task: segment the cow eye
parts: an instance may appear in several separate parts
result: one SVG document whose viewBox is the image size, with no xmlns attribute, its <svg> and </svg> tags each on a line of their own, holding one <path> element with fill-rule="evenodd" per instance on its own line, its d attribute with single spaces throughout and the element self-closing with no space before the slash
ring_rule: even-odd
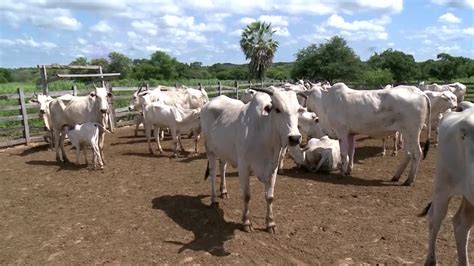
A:
<svg viewBox="0 0 474 266">
<path fill-rule="evenodd" d="M 278 114 L 279 113 L 282 111 L 278 108 L 275 108 L 275 110 Z"/>
</svg>

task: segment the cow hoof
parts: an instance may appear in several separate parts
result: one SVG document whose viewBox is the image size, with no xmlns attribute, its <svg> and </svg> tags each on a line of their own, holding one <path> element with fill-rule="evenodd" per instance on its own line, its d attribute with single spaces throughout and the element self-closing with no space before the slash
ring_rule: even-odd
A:
<svg viewBox="0 0 474 266">
<path fill-rule="evenodd" d="M 179 155 L 175 153 L 175 154 L 172 155 L 172 157 L 176 159 L 177 158 L 179 158 Z"/>
<path fill-rule="evenodd" d="M 219 207 L 219 202 L 212 202 L 210 206 L 212 208 L 218 209 Z"/>
<path fill-rule="evenodd" d="M 398 176 L 393 176 L 391 180 L 389 181 L 393 182 L 397 182 L 400 178 L 399 176 L 397 177 Z"/>
<path fill-rule="evenodd" d="M 276 226 L 274 225 L 268 225 L 266 229 L 267 232 L 271 234 L 275 234 L 275 230 Z"/>
<path fill-rule="evenodd" d="M 228 197 L 228 193 L 226 192 L 221 192 L 221 198 L 226 199 L 230 198 Z"/>
<path fill-rule="evenodd" d="M 398 152 L 393 152 L 392 155 L 394 157 L 396 157 L 398 154 Z"/>
<path fill-rule="evenodd" d="M 404 186 L 411 186 L 412 184 L 413 183 L 408 180 L 407 180 L 401 185 Z"/>
<path fill-rule="evenodd" d="M 152 155 L 154 155 L 154 151 L 151 149 L 149 149 L 149 153 Z"/>
<path fill-rule="evenodd" d="M 243 231 L 248 233 L 253 232 L 253 227 L 251 223 L 247 224 L 244 224 L 243 227 Z"/>
</svg>

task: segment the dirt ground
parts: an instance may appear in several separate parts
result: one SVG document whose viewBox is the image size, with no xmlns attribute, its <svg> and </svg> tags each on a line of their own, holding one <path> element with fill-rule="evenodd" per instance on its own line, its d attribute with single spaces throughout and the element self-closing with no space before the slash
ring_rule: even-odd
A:
<svg viewBox="0 0 474 266">
<path fill-rule="evenodd" d="M 241 207 L 238 176 L 235 169 L 229 168 L 228 181 L 229 199 L 221 200 L 219 209 L 210 209 L 210 183 L 203 180 L 206 163 L 206 155 L 171 159 L 170 140 L 164 142 L 165 156 L 149 156 L 144 136 L 134 137 L 132 128 L 120 128 L 113 134 L 107 134 L 105 155 L 108 163 L 103 171 L 94 171 L 68 164 L 60 165 L 54 161 L 54 154 L 44 146 L 11 148 L 0 152 L 0 264 L 100 264 L 104 263 L 137 264 L 166 263 L 217 264 L 319 264 L 384 263 L 388 264 L 423 263 L 426 255 L 428 230 L 426 220 L 416 216 L 430 199 L 437 149 L 433 147 L 421 167 L 414 187 L 405 187 L 388 182 L 401 158 L 375 156 L 381 151 L 380 140 L 359 140 L 357 144 L 355 168 L 351 177 L 340 177 L 336 174 L 311 174 L 299 169 L 287 158 L 284 174 L 277 177 L 274 208 L 277 230 L 275 236 L 265 232 L 265 203 L 262 183 L 253 177 L 251 182 L 252 196 L 250 213 L 256 230 L 250 234 L 240 230 Z M 457 261 L 451 218 L 460 203 L 457 199 L 451 202 L 450 210 L 438 238 L 438 263 L 452 266 Z M 471 239 L 470 258 L 474 262 L 473 243 Z M 184 144 L 190 149 L 193 141 L 186 139 Z M 70 159 L 75 159 L 74 150 L 68 150 Z"/>
</svg>

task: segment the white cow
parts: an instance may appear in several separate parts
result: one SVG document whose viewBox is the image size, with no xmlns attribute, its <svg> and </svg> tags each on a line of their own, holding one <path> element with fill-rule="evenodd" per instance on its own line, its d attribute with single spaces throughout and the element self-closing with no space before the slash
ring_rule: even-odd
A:
<svg viewBox="0 0 474 266">
<path fill-rule="evenodd" d="M 458 108 L 457 106 L 456 111 L 458 111 L 459 112 L 469 108 L 474 107 L 474 103 L 467 101 L 461 101 L 463 102 L 459 103 Z"/>
<path fill-rule="evenodd" d="M 208 167 L 205 177 L 211 176 L 211 206 L 218 206 L 215 189 L 216 169 L 216 162 L 218 158 L 221 175 L 221 193 L 226 196 L 225 175 L 226 164 L 229 163 L 238 169 L 243 203 L 243 223 L 245 231 L 252 231 L 252 226 L 249 216 L 249 204 L 250 198 L 249 175 L 254 174 L 259 180 L 265 184 L 265 195 L 267 206 L 266 227 L 269 232 L 274 232 L 273 208 L 274 190 L 281 149 L 287 145 L 293 146 L 300 144 L 301 136 L 298 130 L 298 113 L 305 110 L 298 104 L 296 93 L 289 91 L 282 91 L 273 87 L 263 89 L 254 89 L 263 93 L 258 93 L 247 105 L 238 100 L 231 99 L 226 96 L 220 96 L 213 99 L 203 107 L 201 114 L 201 126 L 205 140 L 205 144 L 208 161 Z"/>
<path fill-rule="evenodd" d="M 439 92 L 446 91 L 450 91 L 456 95 L 458 103 L 459 103 L 464 100 L 467 88 L 464 84 L 457 82 L 449 84 L 441 85 L 439 85 L 435 83 L 431 84 L 427 84 L 423 81 L 424 82 L 420 82 L 418 88 L 423 91 L 427 91 L 426 90 Z"/>
<path fill-rule="evenodd" d="M 87 122 L 81 125 L 76 125 L 72 127 L 66 126 L 68 125 L 63 126 L 63 133 L 67 135 L 71 143 L 76 149 L 76 164 L 79 165 L 80 163 L 80 150 L 82 149 L 84 153 L 85 162 L 87 166 L 88 164 L 86 150 L 87 145 L 91 147 L 93 152 L 92 160 L 94 169 L 97 169 L 97 165 L 102 170 L 104 164 L 101 155 L 99 145 L 99 128 L 107 132 L 111 133 L 101 125 L 96 123 Z"/>
<path fill-rule="evenodd" d="M 332 138 L 339 139 L 342 159 L 342 173 L 348 175 L 352 172 L 355 144 L 354 135 L 361 134 L 377 137 L 390 135 L 398 131 L 404 136 L 406 156 L 391 181 L 398 181 L 407 165 L 411 161 L 410 171 L 404 185 L 411 185 L 415 179 L 422 153 L 419 142 L 422 128 L 426 118 L 430 121 L 431 105 L 428 97 L 416 87 L 406 86 L 399 86 L 395 88 L 379 90 L 352 90 L 343 83 L 337 83 L 328 90 L 314 86 L 308 96 L 308 111 L 313 111 L 318 115 L 323 131 Z M 429 147 L 429 137 L 423 150 L 425 157 Z"/>
<path fill-rule="evenodd" d="M 141 96 L 143 114 L 148 146 L 150 153 L 154 153 L 150 143 L 151 133 L 151 128 L 154 127 L 154 132 L 159 152 L 162 154 L 163 152 L 158 136 L 159 127 L 166 127 L 170 129 L 174 146 L 173 156 L 177 157 L 178 142 L 184 152 L 184 148 L 181 143 L 180 134 L 192 131 L 195 141 L 195 153 L 198 153 L 198 144 L 200 129 L 200 108 L 194 109 L 185 109 L 179 106 L 180 105 L 173 106 L 160 102 L 151 102 L 149 93 Z"/>
<path fill-rule="evenodd" d="M 109 107 L 107 97 L 111 97 L 111 93 L 107 91 L 105 87 L 95 87 L 94 92 L 92 92 L 87 96 L 74 96 L 67 100 L 59 98 L 50 101 L 49 105 L 49 109 L 51 120 L 51 125 L 55 135 L 56 160 L 61 161 L 68 161 L 64 148 L 64 134 L 62 134 L 62 127 L 65 125 L 70 125 L 83 124 L 87 122 L 91 122 L 100 124 L 104 126 L 106 122 L 107 114 Z M 103 161 L 104 159 L 103 151 L 104 141 L 104 130 L 100 129 L 99 142 L 100 154 Z M 61 148 L 61 154 L 59 151 Z"/>
<path fill-rule="evenodd" d="M 141 95 L 149 94 L 151 102 L 155 102 L 159 101 L 168 105 L 178 105 L 186 109 L 195 109 L 200 108 L 209 101 L 208 95 L 204 88 L 197 89 L 189 88 L 177 89 L 173 87 L 158 86 L 155 90 L 148 90 L 140 88 L 134 92 L 131 99 L 129 103 L 128 109 L 131 111 L 136 110 L 141 112 L 141 105 L 139 97 Z M 143 115 L 139 114 L 136 118 L 135 122 L 136 126 L 135 131 L 136 136 L 140 124 L 143 123 Z"/>
<path fill-rule="evenodd" d="M 320 138 L 312 138 L 308 141 L 307 145 L 303 148 L 299 148 L 298 146 L 290 147 L 289 152 L 292 157 L 295 161 L 295 163 L 302 166 L 307 170 L 311 172 L 318 172 L 316 171 L 329 172 L 334 171 L 340 169 L 341 163 L 340 148 L 339 141 L 331 139 L 327 136 L 324 136 Z"/>
<path fill-rule="evenodd" d="M 38 94 L 34 93 L 33 97 L 35 97 L 30 100 L 31 103 L 35 103 L 39 105 L 40 112 L 39 115 L 42 120 L 43 118 L 44 126 L 45 124 L 45 129 L 48 133 L 49 134 L 50 142 L 51 149 L 54 149 L 54 137 L 55 139 L 54 133 L 52 129 L 51 114 L 50 116 L 49 104 L 53 99 L 51 96 L 42 94 Z M 72 99 L 73 95 L 69 94 L 67 94 L 57 97 L 58 98 L 64 100 L 68 100 Z"/>
<path fill-rule="evenodd" d="M 426 265 L 436 265 L 435 245 L 437 236 L 442 222 L 446 214 L 450 200 L 453 196 L 462 195 L 462 201 L 461 205 L 453 219 L 453 224 L 458 256 L 458 265 L 469 265 L 467 252 L 468 246 L 469 231 L 474 221 L 474 108 L 468 108 L 461 112 L 452 112 L 448 114 L 442 119 L 439 129 L 439 137 L 438 154 L 433 192 L 432 201 L 425 209 L 421 216 L 429 214 L 429 245 Z"/>
<path fill-rule="evenodd" d="M 438 130 L 437 130 L 439 122 L 445 112 L 457 107 L 457 98 L 455 94 L 450 91 L 442 91 L 440 92 L 427 90 L 423 92 L 430 98 L 431 104 L 432 109 L 431 110 L 433 119 L 431 121 L 431 129 L 435 131 L 435 143 L 437 143 L 438 135 Z"/>
</svg>

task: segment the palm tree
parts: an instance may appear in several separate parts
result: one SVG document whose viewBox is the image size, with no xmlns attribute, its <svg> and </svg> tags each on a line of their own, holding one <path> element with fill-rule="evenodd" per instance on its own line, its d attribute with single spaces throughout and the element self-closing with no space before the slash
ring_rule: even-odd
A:
<svg viewBox="0 0 474 266">
<path fill-rule="evenodd" d="M 250 59 L 249 67 L 251 75 L 255 78 L 264 81 L 266 71 L 271 67 L 273 58 L 277 48 L 278 48 L 278 42 L 272 39 L 272 35 L 276 31 L 272 30 L 271 23 L 257 21 L 248 25 L 242 32 L 240 43 L 241 48 L 245 55 L 247 60 Z"/>
</svg>

